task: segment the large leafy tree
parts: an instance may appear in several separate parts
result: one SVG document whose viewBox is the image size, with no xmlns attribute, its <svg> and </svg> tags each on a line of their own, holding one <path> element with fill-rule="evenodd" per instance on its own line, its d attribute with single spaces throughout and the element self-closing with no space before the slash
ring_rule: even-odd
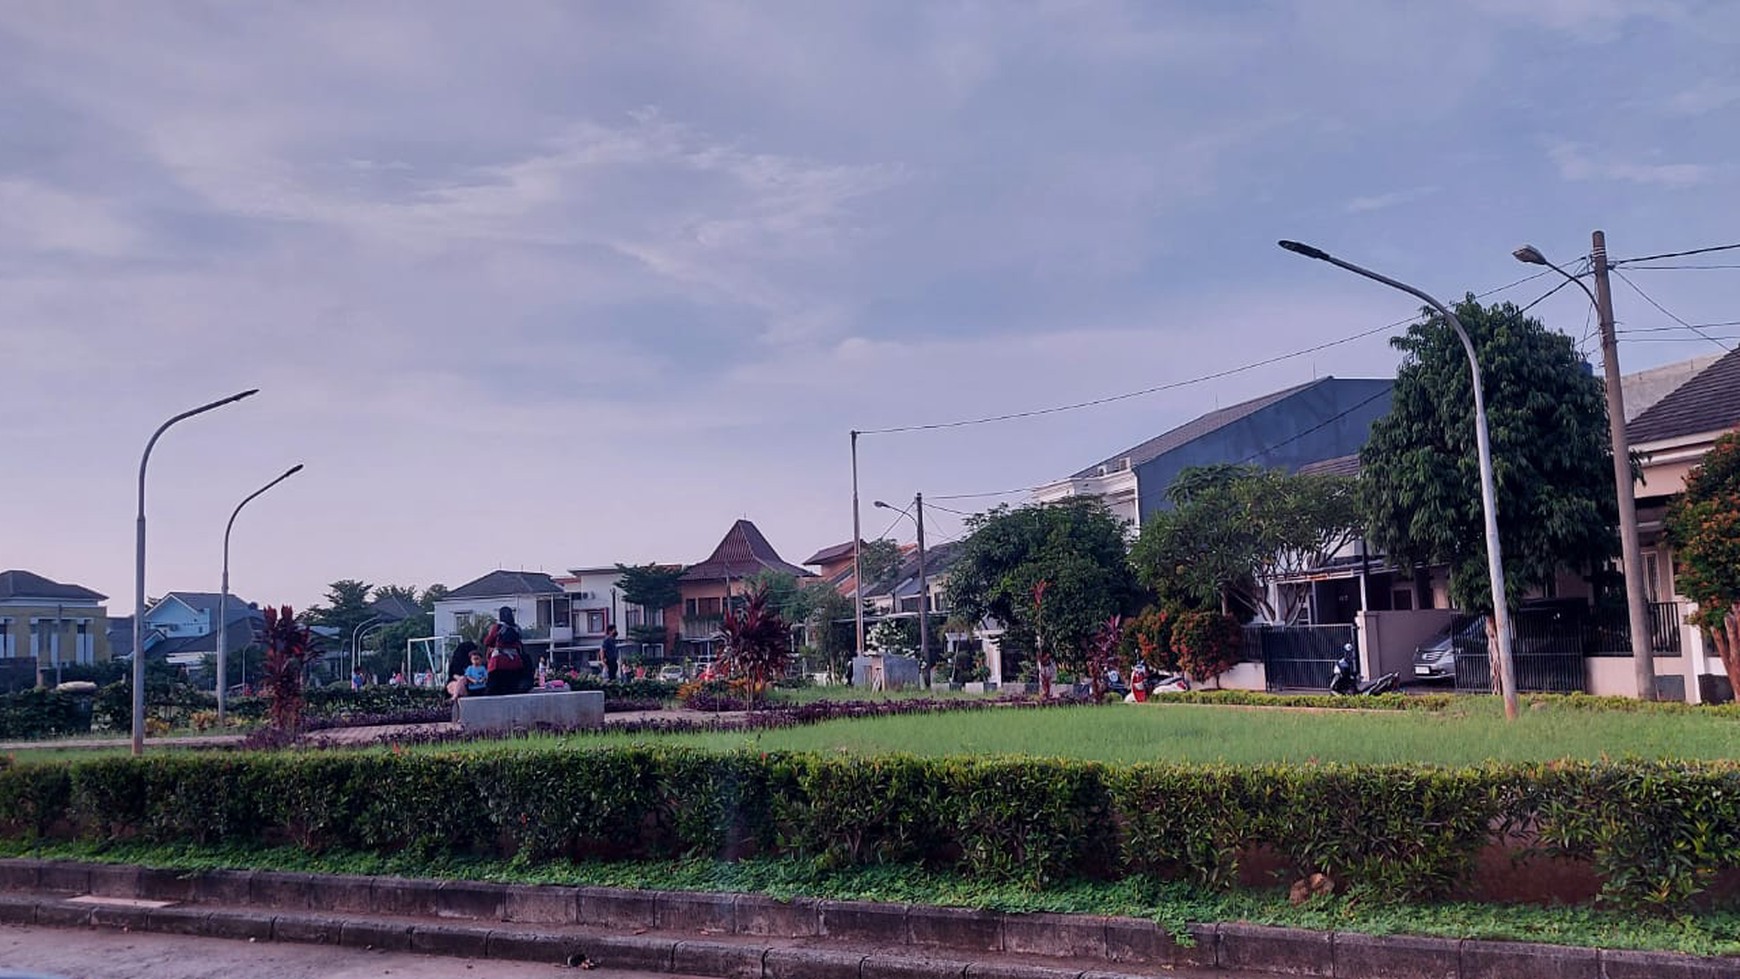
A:
<svg viewBox="0 0 1740 979">
<path fill-rule="evenodd" d="M 1253 612 L 1267 622 L 1292 623 L 1304 608 L 1304 589 L 1285 589 L 1272 599 L 1267 585 L 1279 577 L 1316 568 L 1356 536 L 1361 522 L 1355 482 L 1343 476 L 1294 474 L 1248 465 L 1193 467 L 1180 473 L 1166 493 L 1175 508 L 1155 514 L 1143 527 L 1131 558 L 1143 583 L 1160 594 L 1194 605 Z"/>
<path fill-rule="evenodd" d="M 340 579 L 329 584 L 324 603 L 305 608 L 301 618 L 308 624 L 337 629 L 343 642 L 348 643 L 353 630 L 371 617 L 368 605 L 373 597 L 374 587 L 360 580 L 352 579 Z"/>
<path fill-rule="evenodd" d="M 620 586 L 623 602 L 651 611 L 664 610 L 681 602 L 680 582 L 685 569 L 679 565 L 649 564 L 640 565 L 616 564 L 620 576 Z M 641 625 L 629 629 L 629 638 L 642 643 L 666 643 L 672 622 L 662 626 Z"/>
<path fill-rule="evenodd" d="M 1691 620 L 1702 628 L 1720 658 L 1733 689 L 1740 692 L 1740 432 L 1733 432 L 1720 438 L 1687 479 L 1684 495 L 1670 504 L 1667 519 L 1668 538 L 1677 551 L 1677 589 L 1697 602 L 1700 610 Z"/>
<path fill-rule="evenodd" d="M 1124 525 L 1095 498 L 1077 498 L 1055 503 L 1011 508 L 1005 505 L 968 519 L 969 535 L 962 543 L 960 556 L 950 568 L 946 592 L 954 612 L 973 621 L 989 616 L 1005 624 L 1005 672 L 1011 672 L 1019 650 L 1032 649 L 1038 636 L 1063 665 L 1079 669 L 1085 662 L 1088 642 L 1111 616 L 1132 611 L 1138 589 L 1128 558 Z M 1035 585 L 1046 581 L 1042 612 L 1034 603 Z"/>
<path fill-rule="evenodd" d="M 892 584 L 892 580 L 904 560 L 899 544 L 892 540 L 882 538 L 863 542 L 860 546 L 858 560 L 861 565 L 864 585 L 867 592 L 877 587 Z"/>
<path fill-rule="evenodd" d="M 1522 594 L 1552 581 L 1560 565 L 1593 571 L 1617 554 L 1617 510 L 1603 388 L 1577 354 L 1569 337 L 1551 331 L 1510 304 L 1483 306 L 1470 296 L 1455 309 L 1476 348 L 1483 376 L 1496 487 L 1499 530 L 1507 582 L 1507 603 L 1515 607 Z M 1391 343 L 1406 354 L 1394 384 L 1391 413 L 1377 421 L 1361 454 L 1361 498 L 1369 523 L 1370 540 L 1400 566 L 1448 564 L 1452 599 L 1460 608 L 1490 614 L 1491 604 L 1469 364 L 1458 339 L 1440 315 L 1432 313 Z"/>
</svg>

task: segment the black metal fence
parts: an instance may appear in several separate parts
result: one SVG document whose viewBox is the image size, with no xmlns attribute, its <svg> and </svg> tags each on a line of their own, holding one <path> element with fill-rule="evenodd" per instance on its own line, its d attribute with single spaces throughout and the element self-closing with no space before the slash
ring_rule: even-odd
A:
<svg viewBox="0 0 1740 979">
<path fill-rule="evenodd" d="M 1568 611 L 1554 609 L 1538 611 L 1522 611 L 1512 617 L 1512 656 L 1518 692 L 1580 692 L 1586 689 L 1585 646 L 1589 634 L 1586 621 Z M 1457 616 L 1453 622 L 1457 690 L 1484 692 L 1494 690 L 1488 645 L 1482 629 L 1464 635 L 1465 628 L 1479 618 L 1472 616 Z"/>
<path fill-rule="evenodd" d="M 1632 656 L 1628 613 L 1625 607 L 1599 609 L 1592 613 L 1588 625 L 1587 656 Z M 1651 646 L 1655 656 L 1678 656 L 1682 653 L 1681 632 L 1684 616 L 1678 602 L 1653 602 L 1648 606 L 1651 634 Z"/>
<path fill-rule="evenodd" d="M 1260 650 L 1265 669 L 1266 687 L 1272 691 L 1291 689 L 1327 689 L 1332 677 L 1334 663 L 1342 656 L 1344 646 L 1355 642 L 1354 627 L 1350 625 L 1315 625 L 1311 626 L 1264 626 L 1248 627 L 1246 632 L 1247 644 L 1254 639 Z"/>
</svg>

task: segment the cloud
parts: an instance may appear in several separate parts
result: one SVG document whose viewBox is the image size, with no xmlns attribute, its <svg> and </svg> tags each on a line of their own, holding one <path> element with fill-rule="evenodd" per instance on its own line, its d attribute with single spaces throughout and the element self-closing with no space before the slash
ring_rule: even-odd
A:
<svg viewBox="0 0 1740 979">
<path fill-rule="evenodd" d="M 1676 115 L 1691 116 L 1703 115 L 1725 109 L 1740 101 L 1740 82 L 1715 79 L 1707 79 L 1674 95 L 1666 101 L 1665 106 L 1669 112 Z"/>
<path fill-rule="evenodd" d="M 1687 163 L 1645 163 L 1600 160 L 1593 157 L 1582 144 L 1560 141 L 1549 146 L 1548 154 L 1564 179 L 1574 181 L 1609 180 L 1681 189 L 1709 182 L 1717 176 L 1717 169 L 1710 165 Z"/>
<path fill-rule="evenodd" d="M 1347 202 L 1344 209 L 1349 213 L 1360 213 L 1383 210 L 1411 203 L 1438 193 L 1440 188 L 1436 186 L 1423 186 L 1374 195 L 1357 197 Z"/>
<path fill-rule="evenodd" d="M 135 253 L 143 241 L 139 229 L 117 208 L 99 197 L 70 193 L 24 179 L 0 179 L 0 255 L 12 249 L 51 253 L 73 257 L 119 258 Z"/>
</svg>

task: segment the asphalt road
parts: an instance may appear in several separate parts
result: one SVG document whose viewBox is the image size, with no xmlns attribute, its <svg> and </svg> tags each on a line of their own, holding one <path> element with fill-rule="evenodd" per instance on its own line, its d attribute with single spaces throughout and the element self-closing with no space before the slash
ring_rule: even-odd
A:
<svg viewBox="0 0 1740 979">
<path fill-rule="evenodd" d="M 241 977 L 284 979 L 539 979 L 653 979 L 653 974 L 603 969 L 583 971 L 560 966 L 363 951 L 330 946 L 251 942 L 171 935 L 0 925 L 0 979 L 16 972 L 79 979 L 230 979 Z M 659 973 L 657 979 L 683 979 Z"/>
</svg>

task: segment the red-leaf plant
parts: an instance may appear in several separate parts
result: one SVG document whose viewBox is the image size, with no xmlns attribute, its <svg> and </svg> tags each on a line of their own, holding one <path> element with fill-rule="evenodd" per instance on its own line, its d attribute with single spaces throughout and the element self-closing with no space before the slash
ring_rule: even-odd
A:
<svg viewBox="0 0 1740 979">
<path fill-rule="evenodd" d="M 1087 662 L 1093 703 L 1102 703 L 1106 692 L 1106 677 L 1108 669 L 1118 661 L 1118 650 L 1123 638 L 1122 616 L 1114 614 L 1106 621 L 1089 642 Z"/>
<path fill-rule="evenodd" d="M 304 704 L 304 679 L 307 665 L 314 653 L 314 642 L 311 630 L 297 623 L 290 605 L 276 610 L 269 606 L 264 609 L 265 626 L 263 640 L 266 649 L 262 687 L 270 699 L 270 719 L 274 727 L 292 735 L 300 729 Z"/>
<path fill-rule="evenodd" d="M 727 671 L 748 678 L 752 702 L 759 700 L 769 681 L 783 674 L 791 657 L 791 629 L 778 612 L 769 606 L 767 589 L 762 585 L 750 591 L 739 608 L 730 606 L 725 610 L 721 630 L 725 639 L 723 663 Z"/>
</svg>

